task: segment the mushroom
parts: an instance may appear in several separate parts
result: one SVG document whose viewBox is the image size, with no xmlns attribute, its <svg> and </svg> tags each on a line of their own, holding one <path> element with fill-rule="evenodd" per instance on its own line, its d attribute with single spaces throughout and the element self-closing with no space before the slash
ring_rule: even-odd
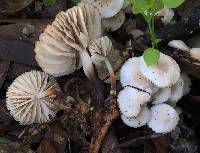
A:
<svg viewBox="0 0 200 153">
<path fill-rule="evenodd" d="M 195 59 L 200 60 L 200 48 L 190 48 L 181 40 L 172 40 L 174 41 L 170 41 L 168 44 L 168 46 L 178 49 L 180 49 L 180 50 L 189 52 L 190 56 Z"/>
<path fill-rule="evenodd" d="M 162 53 L 160 53 L 160 58 L 157 64 L 156 64 L 152 66 L 147 66 L 144 60 L 144 58 L 141 58 L 140 69 L 143 75 L 153 83 L 157 86 L 161 88 L 169 87 L 176 83 L 178 80 L 180 76 L 180 70 L 179 66 L 174 59 L 169 56 L 166 55 Z"/>
<path fill-rule="evenodd" d="M 174 108 L 169 105 L 165 104 L 157 104 L 159 105 L 155 105 L 150 109 L 151 113 L 151 116 L 149 122 L 147 123 L 150 128 L 157 133 L 166 133 L 170 132 L 175 129 L 176 125 L 178 124 L 179 118 L 178 114 Z"/>
<path fill-rule="evenodd" d="M 152 93 L 152 89 L 154 85 L 148 80 L 145 78 L 141 72 L 139 65 L 140 63 L 141 57 L 132 57 L 125 62 L 121 68 L 120 73 L 120 81 L 123 87 L 127 86 L 128 85 L 139 88 L 146 91 L 150 93 Z"/>
<path fill-rule="evenodd" d="M 153 104 L 158 104 L 166 102 L 170 97 L 171 95 L 171 88 L 167 87 L 165 88 L 161 88 L 155 93 L 154 97 Z"/>
<path fill-rule="evenodd" d="M 191 49 L 181 40 L 173 40 L 169 42 L 168 45 L 169 46 L 173 48 L 179 49 L 183 51 L 188 51 Z"/>
<path fill-rule="evenodd" d="M 111 40 L 106 36 L 103 37 L 99 38 L 94 40 L 89 47 L 89 49 L 93 63 L 95 64 L 98 74 L 99 78 L 102 80 L 106 79 L 110 74 L 112 85 L 116 87 L 115 82 L 115 76 L 114 71 L 118 69 L 123 61 L 119 54 L 119 52 L 113 48 Z"/>
<path fill-rule="evenodd" d="M 173 9 L 168 8 L 164 8 L 160 10 L 156 13 L 156 16 L 161 17 L 162 17 L 161 20 L 162 21 L 164 25 L 166 25 L 170 23 L 174 16 L 174 12 Z"/>
<path fill-rule="evenodd" d="M 143 126 L 149 121 L 150 115 L 150 111 L 147 106 L 143 106 L 138 116 L 133 118 L 129 118 L 125 116 L 122 114 L 121 117 L 122 121 L 127 125 L 130 127 L 138 128 L 139 127 Z"/>
<path fill-rule="evenodd" d="M 124 3 L 122 9 L 125 13 L 131 13 L 132 9 L 131 5 L 130 0 L 124 0 Z"/>
<path fill-rule="evenodd" d="M 125 13 L 122 11 L 119 12 L 119 13 L 114 16 L 110 18 L 108 18 L 102 19 L 102 25 L 104 30 L 109 31 L 115 31 L 119 29 L 123 24 L 125 20 Z"/>
<path fill-rule="evenodd" d="M 144 36 L 144 32 L 138 29 L 133 29 L 135 30 L 132 30 L 128 33 L 130 34 L 134 37 L 132 38 L 135 39 L 135 40 L 142 36 Z"/>
<path fill-rule="evenodd" d="M 56 112 L 56 105 L 55 107 L 54 103 L 56 100 L 57 94 L 62 91 L 61 90 L 58 84 L 55 79 L 51 76 L 43 72 L 32 70 L 34 71 L 26 72 L 24 73 L 14 80 L 14 82 L 10 85 L 6 94 L 7 99 L 6 100 L 6 104 L 8 109 L 13 117 L 22 124 L 42 123 L 45 122 L 49 121 L 51 117 L 54 117 Z"/>
<path fill-rule="evenodd" d="M 127 86 L 122 90 L 119 92 L 117 100 L 121 113 L 125 116 L 130 118 L 137 117 L 141 110 L 142 106 L 143 106 L 148 102 L 150 101 L 151 95 L 149 93 L 142 91 L 139 90 L 132 87 Z"/>
<path fill-rule="evenodd" d="M 181 73 L 181 77 L 182 77 L 184 83 L 183 94 L 184 95 L 186 95 L 190 92 L 192 83 L 190 77 L 189 78 L 188 74 L 184 73 Z"/>
<path fill-rule="evenodd" d="M 171 88 L 171 95 L 169 99 L 170 102 L 176 103 L 177 102 L 182 98 L 184 89 L 184 82 L 181 76 L 178 81 L 177 80 L 176 84 L 174 84 Z"/>
<path fill-rule="evenodd" d="M 92 62 L 88 53 L 86 49 L 93 39 L 100 37 L 102 35 L 101 28 L 101 21 L 100 14 L 97 8 L 91 4 L 87 3 L 80 3 L 79 5 L 67 10 L 66 12 L 60 12 L 56 17 L 54 21 L 50 26 L 49 24 L 42 35 L 41 33 L 39 40 L 36 44 L 35 51 L 36 55 L 36 59 L 38 63 L 42 68 L 46 72 L 55 76 L 59 76 L 69 74 L 79 68 L 83 65 L 83 69 L 86 75 L 90 80 L 94 80 L 94 72 Z M 80 56 L 80 62 L 78 59 Z"/>
</svg>

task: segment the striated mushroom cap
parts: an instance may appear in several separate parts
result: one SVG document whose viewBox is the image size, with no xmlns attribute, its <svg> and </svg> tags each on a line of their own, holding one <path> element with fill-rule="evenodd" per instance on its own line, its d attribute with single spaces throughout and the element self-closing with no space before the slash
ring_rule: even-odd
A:
<svg viewBox="0 0 200 153">
<path fill-rule="evenodd" d="M 142 74 L 139 66 L 141 58 L 139 57 L 133 57 L 129 59 L 128 59 L 121 68 L 120 73 L 120 81 L 123 87 L 128 85 L 136 87 L 146 91 L 150 93 L 152 93 L 152 89 L 154 85 L 148 80 Z"/>
<path fill-rule="evenodd" d="M 151 115 L 150 119 L 148 123 L 148 125 L 151 129 L 157 133 L 166 133 L 170 132 L 175 129 L 176 125 L 178 124 L 179 118 L 178 114 L 174 108 L 169 105 L 165 104 L 157 104 L 159 105 L 155 105 L 149 110 L 151 111 Z"/>
<path fill-rule="evenodd" d="M 190 52 L 190 56 L 195 59 L 200 60 L 200 48 L 191 48 Z"/>
<path fill-rule="evenodd" d="M 178 80 L 180 76 L 180 70 L 179 66 L 174 59 L 169 56 L 166 55 L 162 53 L 160 53 L 160 58 L 157 64 L 156 64 L 152 66 L 147 66 L 145 63 L 144 59 L 142 58 L 140 66 L 141 71 L 144 76 L 157 86 L 161 88 L 168 87 L 169 87 L 176 83 Z"/>
<path fill-rule="evenodd" d="M 174 16 L 174 12 L 173 9 L 168 8 L 164 8 L 160 10 L 156 13 L 156 16 L 162 17 L 161 20 L 162 21 L 164 25 L 166 25 L 170 23 Z"/>
<path fill-rule="evenodd" d="M 93 63 L 95 64 L 98 74 L 99 78 L 102 80 L 107 79 L 105 78 L 109 77 L 109 73 L 108 69 L 106 65 L 106 61 L 107 61 L 111 64 L 112 68 L 114 71 L 118 69 L 121 65 L 122 61 L 122 59 L 120 56 L 118 51 L 113 48 L 111 40 L 106 36 L 102 37 L 93 41 L 89 47 L 89 49 Z"/>
<path fill-rule="evenodd" d="M 14 80 L 14 81 L 10 86 L 6 94 L 7 99 L 6 100 L 6 104 L 8 109 L 13 117 L 22 124 L 42 123 L 45 122 L 49 121 L 51 117 L 55 117 L 56 109 L 53 103 L 55 101 L 56 95 L 57 92 L 61 92 L 61 90 L 58 84 L 55 79 L 51 76 L 43 72 L 32 70 L 34 71 L 26 72 L 24 73 Z"/>
<path fill-rule="evenodd" d="M 190 92 L 191 88 L 192 82 L 190 78 L 187 73 L 181 73 L 181 76 L 184 82 L 183 96 L 184 95 L 186 95 Z"/>
<path fill-rule="evenodd" d="M 138 116 L 134 118 L 129 118 L 127 117 L 122 114 L 121 117 L 121 118 L 124 123 L 130 127 L 138 128 L 139 127 L 143 126 L 149 121 L 150 115 L 150 111 L 147 106 L 143 106 Z"/>
<path fill-rule="evenodd" d="M 122 11 L 119 12 L 119 13 L 114 16 L 110 18 L 106 18 L 102 20 L 102 25 L 104 30 L 109 31 L 115 31 L 119 29 L 123 24 L 125 20 L 125 13 Z"/>
<path fill-rule="evenodd" d="M 135 117 L 137 117 L 139 113 L 141 110 L 142 106 L 146 104 L 146 103 L 150 101 L 151 95 L 148 93 L 141 91 L 138 90 L 134 88 L 130 87 L 125 87 L 124 89 L 119 92 L 117 100 L 121 113 L 125 116 L 130 118 Z"/>
<path fill-rule="evenodd" d="M 91 4 L 87 3 L 82 3 L 64 12 L 60 12 L 56 17 L 54 21 L 51 25 L 48 25 L 44 32 L 40 35 L 39 40 L 35 45 L 36 60 L 41 67 L 44 71 L 55 76 L 60 76 L 69 74 L 73 72 L 77 69 L 80 68 L 83 62 L 79 60 L 79 52 L 86 49 L 86 48 L 90 43 L 93 39 L 100 37 L 102 33 L 101 28 L 101 21 L 100 14 L 97 8 Z"/>
<path fill-rule="evenodd" d="M 169 46 L 173 48 L 179 49 L 183 51 L 188 51 L 191 49 L 181 40 L 173 40 L 169 42 L 168 45 Z"/>
<path fill-rule="evenodd" d="M 169 87 L 165 87 L 167 88 L 161 88 L 155 93 L 154 97 L 153 104 L 158 104 L 166 102 L 170 97 L 171 95 L 171 88 Z"/>
</svg>

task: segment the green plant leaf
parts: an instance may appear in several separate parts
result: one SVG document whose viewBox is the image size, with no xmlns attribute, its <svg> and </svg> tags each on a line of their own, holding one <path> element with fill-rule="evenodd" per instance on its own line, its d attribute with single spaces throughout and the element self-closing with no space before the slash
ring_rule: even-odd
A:
<svg viewBox="0 0 200 153">
<path fill-rule="evenodd" d="M 42 0 L 44 5 L 46 6 L 50 6 L 55 4 L 56 2 L 56 0 Z"/>
<path fill-rule="evenodd" d="M 163 0 L 164 6 L 168 8 L 175 8 L 179 6 L 183 3 L 184 3 L 185 0 Z"/>
<path fill-rule="evenodd" d="M 155 15 L 155 13 L 159 11 L 160 9 L 164 8 L 164 4 L 162 0 L 154 0 L 152 7 L 149 9 L 152 14 Z"/>
<path fill-rule="evenodd" d="M 160 52 L 156 49 L 152 48 L 148 48 L 143 54 L 143 58 L 147 66 L 151 66 L 157 63 L 160 57 Z"/>
<path fill-rule="evenodd" d="M 132 9 L 133 13 L 136 14 L 142 13 L 146 10 L 147 10 L 152 7 L 153 3 L 155 0 L 130 0 L 131 3 L 133 8 Z"/>
<path fill-rule="evenodd" d="M 71 0 L 73 4 L 77 4 L 80 3 L 81 0 Z"/>
<path fill-rule="evenodd" d="M 11 142 L 11 141 L 5 138 L 1 137 L 0 138 L 0 144 L 6 144 L 10 142 Z"/>
</svg>

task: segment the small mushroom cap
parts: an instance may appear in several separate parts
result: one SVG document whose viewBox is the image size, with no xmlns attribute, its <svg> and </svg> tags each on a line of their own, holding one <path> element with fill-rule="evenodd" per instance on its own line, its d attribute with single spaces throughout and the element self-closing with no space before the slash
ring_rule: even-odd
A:
<svg viewBox="0 0 200 153">
<path fill-rule="evenodd" d="M 120 56 L 118 51 L 113 48 L 111 40 L 106 36 L 103 37 L 99 38 L 94 40 L 89 47 L 89 49 L 93 63 L 94 63 L 98 73 L 99 78 L 102 80 L 103 80 L 110 76 L 109 75 L 108 69 L 105 63 L 105 60 L 108 60 L 110 63 L 114 71 L 118 69 L 121 65 L 122 61 L 122 59 Z"/>
<path fill-rule="evenodd" d="M 154 97 L 153 104 L 160 104 L 165 102 L 170 98 L 171 94 L 171 88 L 169 87 L 165 87 L 167 88 L 161 88 L 155 93 Z"/>
<path fill-rule="evenodd" d="M 166 25 L 170 23 L 174 16 L 174 12 L 173 9 L 165 8 L 164 8 L 160 10 L 156 13 L 156 16 L 160 16 L 159 17 L 163 16 L 163 18 L 161 18 L 161 22 L 162 21 L 164 25 Z"/>
<path fill-rule="evenodd" d="M 149 121 L 150 115 L 150 111 L 147 106 L 143 106 L 138 116 L 134 118 L 129 118 L 125 116 L 122 114 L 121 117 L 122 121 L 127 125 L 130 127 L 132 127 L 137 128 L 145 125 Z"/>
<path fill-rule="evenodd" d="M 123 6 L 124 0 L 96 0 L 94 3 L 94 4 L 99 10 L 101 14 L 101 17 L 104 18 L 108 18 L 112 17 L 118 13 L 121 9 Z"/>
<path fill-rule="evenodd" d="M 190 55 L 192 58 L 200 60 L 200 48 L 192 48 L 190 51 Z"/>
<path fill-rule="evenodd" d="M 10 86 L 6 94 L 7 99 L 6 100 L 6 104 L 8 109 L 13 117 L 22 124 L 42 123 L 50 120 L 50 117 L 54 117 L 56 112 L 56 108 L 53 103 L 55 101 L 56 95 L 57 92 L 61 92 L 61 90 L 55 79 L 51 76 L 43 72 L 32 70 L 34 71 L 26 72 L 24 73 L 14 80 L 14 81 Z"/>
<path fill-rule="evenodd" d="M 181 40 L 173 40 L 169 42 L 168 45 L 169 46 L 173 48 L 179 49 L 183 51 L 188 51 L 191 49 Z"/>
<path fill-rule="evenodd" d="M 151 116 L 149 122 L 147 123 L 150 128 L 157 133 L 166 133 L 170 132 L 175 129 L 176 125 L 178 124 L 179 118 L 178 114 L 174 108 L 169 105 L 165 104 L 157 104 L 159 105 L 155 105 L 150 109 L 151 113 Z"/>
<path fill-rule="evenodd" d="M 144 36 L 144 32 L 138 29 L 133 29 L 135 30 L 132 30 L 128 33 L 130 34 L 134 37 L 132 38 L 135 39 L 135 40 L 142 36 Z"/>
<path fill-rule="evenodd" d="M 120 81 L 123 87 L 128 85 L 136 87 L 146 91 L 150 93 L 152 93 L 151 89 L 153 86 L 153 84 L 148 80 L 144 77 L 140 70 L 140 68 L 139 66 L 141 58 L 139 57 L 133 57 L 129 59 L 128 59 L 121 68 L 120 73 Z"/>
<path fill-rule="evenodd" d="M 101 19 L 100 14 L 97 8 L 91 4 L 87 3 L 82 3 L 64 12 L 60 12 L 56 17 L 54 21 L 51 25 L 48 25 L 44 32 L 40 35 L 39 40 L 35 45 L 36 60 L 43 70 L 44 71 L 55 76 L 60 76 L 69 74 L 73 72 L 81 67 L 83 62 L 79 59 L 79 52 L 85 50 L 86 48 L 93 39 L 100 37 L 102 33 L 101 28 Z"/>
<path fill-rule="evenodd" d="M 174 84 L 171 88 L 171 97 L 169 99 L 170 102 L 175 102 L 176 103 L 177 102 L 182 98 L 184 89 L 184 82 L 181 76 L 178 81 L 177 80 L 176 84 Z"/>
<path fill-rule="evenodd" d="M 102 25 L 104 30 L 109 31 L 115 31 L 119 29 L 123 24 L 125 20 L 125 13 L 122 11 L 119 12 L 119 13 L 114 16 L 110 18 L 106 18 L 102 20 Z"/>
<path fill-rule="evenodd" d="M 185 73 L 181 73 L 181 76 L 184 82 L 183 96 L 184 95 L 186 95 L 190 92 L 191 88 L 192 82 L 189 76 L 187 76 L 189 75 Z"/>
<path fill-rule="evenodd" d="M 151 96 L 150 94 L 142 91 L 140 91 L 134 88 L 130 87 L 125 87 L 124 89 L 120 91 L 117 99 L 118 103 L 121 113 L 127 117 L 136 117 L 139 113 L 140 112 L 143 105 L 144 105 L 150 100 Z"/>
<path fill-rule="evenodd" d="M 157 64 L 156 64 L 152 66 L 147 66 L 145 63 L 144 59 L 142 58 L 140 66 L 141 71 L 144 76 L 157 86 L 161 88 L 168 87 L 169 87 L 176 83 L 178 80 L 180 76 L 180 70 L 179 66 L 174 59 L 169 56 L 162 53 L 160 53 L 160 58 Z"/>
</svg>

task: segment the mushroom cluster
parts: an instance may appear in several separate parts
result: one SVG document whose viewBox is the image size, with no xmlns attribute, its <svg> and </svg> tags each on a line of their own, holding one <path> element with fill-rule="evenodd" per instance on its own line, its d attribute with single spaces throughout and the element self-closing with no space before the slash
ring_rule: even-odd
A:
<svg viewBox="0 0 200 153">
<path fill-rule="evenodd" d="M 6 98 L 6 103 L 7 107 L 11 114 L 15 119 L 15 120 L 21 122 L 19 123 L 25 125 L 23 124 L 41 123 L 49 121 L 51 117 L 54 117 L 56 112 L 56 106 L 53 104 L 55 103 L 57 94 L 62 91 L 61 90 L 58 84 L 55 79 L 51 76 L 43 72 L 32 70 L 34 71 L 26 72 L 24 73 L 14 80 L 14 81 L 10 86 L 6 94 L 7 100 Z"/>
<path fill-rule="evenodd" d="M 129 1 L 130 0 L 82 0 L 82 2 L 89 2 L 95 5 L 99 10 L 101 14 L 102 22 L 102 26 L 105 31 L 115 31 L 119 29 L 123 24 L 126 18 L 125 17 L 125 13 L 128 12 L 128 13 L 131 12 L 131 5 Z"/>
<path fill-rule="evenodd" d="M 137 128 L 146 124 L 154 131 L 158 133 L 166 133 L 172 131 L 176 126 L 178 124 L 179 118 L 178 114 L 176 110 L 176 104 L 180 99 L 183 95 L 189 93 L 191 83 L 189 77 L 185 74 L 180 74 L 180 69 L 178 65 L 175 60 L 168 56 L 160 52 L 160 58 L 157 64 L 151 66 L 147 66 L 144 61 L 143 56 L 139 57 L 133 57 L 127 60 L 122 67 L 120 71 L 120 81 L 122 85 L 123 89 L 119 93 L 117 101 L 121 112 L 121 117 L 124 123 L 131 127 Z M 150 110 L 147 106 L 150 106 L 147 104 L 151 104 Z M 185 79 L 187 83 L 185 86 L 184 84 Z"/>
<path fill-rule="evenodd" d="M 173 40 L 169 42 L 168 45 L 169 46 L 173 48 L 180 49 L 180 50 L 188 52 L 192 58 L 199 60 L 200 60 L 200 49 L 197 45 L 197 47 L 194 45 L 191 46 L 191 48 L 187 45 L 181 40 Z"/>
</svg>

